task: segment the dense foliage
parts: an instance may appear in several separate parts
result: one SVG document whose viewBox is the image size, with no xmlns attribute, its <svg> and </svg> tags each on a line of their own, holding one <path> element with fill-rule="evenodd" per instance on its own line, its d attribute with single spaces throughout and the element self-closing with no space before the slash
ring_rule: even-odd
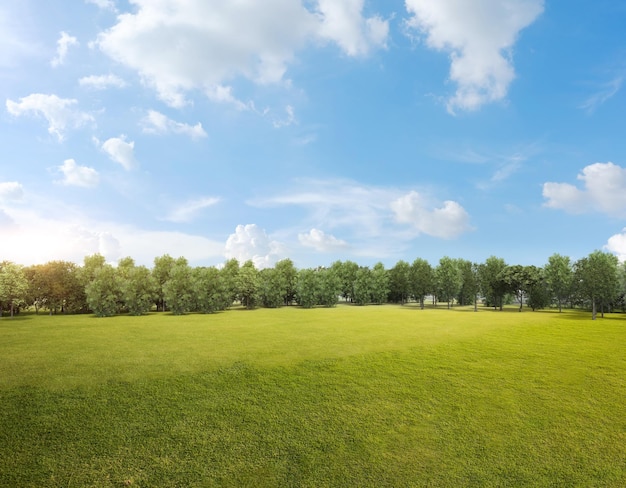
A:
<svg viewBox="0 0 626 488">
<path fill-rule="evenodd" d="M 428 298 L 432 303 L 445 302 L 448 308 L 458 305 L 477 305 L 479 300 L 486 306 L 502 309 L 505 303 L 517 303 L 521 312 L 525 305 L 535 310 L 551 306 L 561 309 L 565 306 L 591 309 L 594 320 L 598 312 L 626 308 L 626 266 L 610 253 L 596 251 L 575 262 L 558 254 L 551 256 L 544 267 L 508 265 L 503 259 L 493 256 L 480 263 L 444 256 L 435 267 L 419 257 L 411 264 L 401 260 L 388 270 L 380 262 L 370 268 L 351 261 L 335 261 L 331 266 L 297 270 L 290 259 L 281 260 L 272 268 L 258 270 L 251 260 L 241 264 L 235 259 L 230 259 L 221 267 L 191 267 L 184 257 L 174 258 L 168 255 L 155 258 L 153 269 L 136 265 L 132 257 L 122 258 L 114 268 L 99 254 L 85 257 L 83 265 L 60 261 L 25 267 L 6 261 L 0 263 L 0 312 L 7 311 L 12 315 L 27 307 L 46 310 L 51 314 L 89 312 L 101 317 L 124 313 L 140 315 L 153 310 L 184 314 L 192 312 L 209 313 L 227 309 L 236 302 L 249 309 L 260 306 L 275 308 L 295 303 L 304 308 L 319 306 L 332 307 L 340 300 L 358 305 L 417 302 L 423 309 Z"/>
</svg>

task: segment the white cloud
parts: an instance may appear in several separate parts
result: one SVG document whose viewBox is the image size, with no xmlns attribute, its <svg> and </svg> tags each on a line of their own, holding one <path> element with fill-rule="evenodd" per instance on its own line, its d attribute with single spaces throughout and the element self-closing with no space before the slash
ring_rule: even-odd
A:
<svg viewBox="0 0 626 488">
<path fill-rule="evenodd" d="M 155 134 L 165 134 L 170 133 L 186 135 L 194 139 L 208 137 L 200 122 L 193 126 L 188 124 L 175 121 L 169 118 L 163 114 L 157 111 L 149 110 L 147 115 L 141 121 L 144 133 Z"/>
<path fill-rule="evenodd" d="M 410 224 L 420 233 L 444 239 L 453 239 L 470 230 L 469 215 L 461 205 L 453 201 L 445 201 L 441 208 L 431 208 L 423 197 L 414 190 L 392 202 L 391 207 L 394 211 L 396 220 L 401 223 Z"/>
<path fill-rule="evenodd" d="M 104 10 L 110 10 L 114 12 L 117 11 L 117 10 L 115 6 L 115 2 L 112 0 L 86 0 L 86 4 L 87 3 L 93 4 Z"/>
<path fill-rule="evenodd" d="M 424 34 L 428 46 L 433 49 L 449 52 L 451 61 L 450 78 L 457 86 L 456 92 L 448 101 L 448 110 L 453 113 L 455 109 L 474 110 L 487 103 L 504 99 L 507 95 L 508 87 L 515 77 L 511 52 L 520 31 L 534 22 L 543 11 L 543 0 L 477 0 L 470 2 L 466 0 L 405 0 L 406 8 L 411 16 L 408 25 Z"/>
<path fill-rule="evenodd" d="M 319 181 L 300 180 L 293 185 L 295 189 L 288 193 L 248 202 L 252 205 L 263 207 L 284 206 L 288 205 L 304 207 L 309 210 L 309 215 L 301 219 L 300 226 L 309 225 L 313 228 L 338 229 L 351 235 L 350 242 L 353 247 L 360 250 L 375 249 L 377 253 L 389 253 L 416 237 L 416 232 L 446 239 L 454 238 L 471 229 L 467 212 L 455 201 L 445 201 L 441 207 L 437 208 L 438 199 L 434 198 L 426 191 L 423 196 L 413 191 L 409 193 L 402 189 L 359 185 L 353 182 L 341 180 Z M 381 247 L 383 240 L 388 250 L 384 251 Z M 371 255 L 364 251 L 358 251 L 365 255 Z"/>
<path fill-rule="evenodd" d="M 180 223 L 189 222 L 196 218 L 201 211 L 218 203 L 221 199 L 214 197 L 203 197 L 197 199 L 191 200 L 177 207 L 168 214 L 165 219 L 172 222 Z"/>
<path fill-rule="evenodd" d="M 134 155 L 134 141 L 126 142 L 126 135 L 121 135 L 120 137 L 107 139 L 102 145 L 101 148 L 110 158 L 112 160 L 122 165 L 126 171 L 130 171 L 135 167 L 136 163 Z"/>
<path fill-rule="evenodd" d="M 264 230 L 255 224 L 250 224 L 246 225 L 237 225 L 235 232 L 228 237 L 224 250 L 224 254 L 227 259 L 235 258 L 241 263 L 251 259 L 256 267 L 260 269 L 273 266 L 284 254 L 283 246 L 279 242 L 271 240 Z"/>
<path fill-rule="evenodd" d="M 321 18 L 320 35 L 337 43 L 348 55 L 355 56 L 368 54 L 374 48 L 386 47 L 389 30 L 388 22 L 377 16 L 366 18 L 362 16 L 364 0 L 318 0 L 318 7 Z"/>
<path fill-rule="evenodd" d="M 239 109 L 251 108 L 249 104 L 239 101 L 232 93 L 229 84 L 239 76 L 260 84 L 281 82 L 297 51 L 311 41 L 329 39 L 337 43 L 349 55 L 362 55 L 374 47 L 384 45 L 388 32 L 388 24 L 377 16 L 362 18 L 363 0 L 318 0 L 315 12 L 307 9 L 303 0 L 278 0 L 226 2 L 222 0 L 189 0 L 182 2 L 175 0 L 133 0 L 135 12 L 119 15 L 115 25 L 98 36 L 97 44 L 103 52 L 113 59 L 137 71 L 147 84 L 153 87 L 160 98 L 171 106 L 178 107 L 185 105 L 188 91 L 199 90 L 215 101 L 232 103 Z"/>
<path fill-rule="evenodd" d="M 290 105 L 285 106 L 286 117 L 281 120 L 274 120 L 273 125 L 276 128 L 288 127 L 296 123 L 294 108 Z"/>
<path fill-rule="evenodd" d="M 576 178 L 584 184 L 582 189 L 567 183 L 546 182 L 543 186 L 543 196 L 547 200 L 544 205 L 550 208 L 561 209 L 571 213 L 582 213 L 592 211 L 600 212 L 612 216 L 622 218 L 626 216 L 626 169 L 612 163 L 595 163 L 585 167 Z"/>
<path fill-rule="evenodd" d="M 97 186 L 99 182 L 99 174 L 94 168 L 78 165 L 74 159 L 66 159 L 63 164 L 56 169 L 63 174 L 63 180 L 58 182 L 67 186 L 76 186 L 88 188 Z"/>
<path fill-rule="evenodd" d="M 87 113 L 74 109 L 78 102 L 74 99 L 65 99 L 61 98 L 56 95 L 38 94 L 32 94 L 22 98 L 17 102 L 7 99 L 6 106 L 9 113 L 14 116 L 20 116 L 30 114 L 44 117 L 48 123 L 48 132 L 57 136 L 60 142 L 64 139 L 65 132 L 69 129 L 77 128 L 94 121 L 93 117 Z"/>
<path fill-rule="evenodd" d="M 123 256 L 132 256 L 138 264 L 150 266 L 153 262 L 154 257 L 166 254 L 174 256 L 185 256 L 191 263 L 216 264 L 223 260 L 224 243 L 215 241 L 202 236 L 176 232 L 148 230 L 134 226 L 108 222 L 94 222 L 69 208 L 67 214 L 59 217 L 43 217 L 41 212 L 34 209 L 8 209 L 0 212 L 0 219 L 11 225 L 2 228 L 2 258 L 26 265 L 41 263 L 53 260 L 67 260 L 80 264 L 86 255 L 100 253 L 111 263 Z"/>
<path fill-rule="evenodd" d="M 619 92 L 624 81 L 624 76 L 619 76 L 604 84 L 592 95 L 579 106 L 589 113 L 593 113 L 599 106 L 603 104 Z"/>
<path fill-rule="evenodd" d="M 626 229 L 623 229 L 621 233 L 613 235 L 609 238 L 607 243 L 604 247 L 610 252 L 616 254 L 621 263 L 626 261 Z"/>
<path fill-rule="evenodd" d="M 304 246 L 313 248 L 319 252 L 332 252 L 346 248 L 349 245 L 343 240 L 341 240 L 330 234 L 327 234 L 320 230 L 314 228 L 308 233 L 304 233 L 298 234 L 298 241 Z"/>
<path fill-rule="evenodd" d="M 111 87 L 116 88 L 123 88 L 127 86 L 127 83 L 121 78 L 113 74 L 108 74 L 106 75 L 92 75 L 80 78 L 79 83 L 80 86 L 88 87 L 97 90 L 104 90 Z"/>
<path fill-rule="evenodd" d="M 14 182 L 0 182 L 0 202 L 5 201 L 19 201 L 23 199 L 24 193 L 23 186 L 21 183 L 13 181 Z"/>
<path fill-rule="evenodd" d="M 57 47 L 56 56 L 51 60 L 51 64 L 54 68 L 64 64 L 67 54 L 69 47 L 79 45 L 77 38 L 70 35 L 63 31 L 62 31 L 58 40 L 57 41 Z"/>
</svg>

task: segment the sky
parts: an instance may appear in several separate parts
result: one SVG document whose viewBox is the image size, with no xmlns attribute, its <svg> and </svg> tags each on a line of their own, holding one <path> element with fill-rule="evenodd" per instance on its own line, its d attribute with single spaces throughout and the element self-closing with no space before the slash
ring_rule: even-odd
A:
<svg viewBox="0 0 626 488">
<path fill-rule="evenodd" d="M 25 0 L 0 3 L 0 259 L 27 265 L 61 259 L 81 263 L 84 256 L 101 252 L 110 263 L 128 255 L 148 267 L 158 255 L 185 256 L 193 266 L 222 264 L 226 259 L 252 260 L 261 269 L 288 257 L 301 269 L 349 259 L 368 266 L 423 258 L 435 265 L 443 255 L 481 262 L 493 254 L 512 264 L 543 265 L 554 252 L 578 259 L 599 248 L 626 259 L 626 3 L 613 1 L 489 0 L 248 0 L 74 0 L 70 2 Z"/>
</svg>

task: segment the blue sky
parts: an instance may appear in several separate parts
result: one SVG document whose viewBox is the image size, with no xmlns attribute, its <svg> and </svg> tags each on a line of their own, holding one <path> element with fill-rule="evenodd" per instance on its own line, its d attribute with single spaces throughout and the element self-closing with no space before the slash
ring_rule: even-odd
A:
<svg viewBox="0 0 626 488">
<path fill-rule="evenodd" d="M 482 261 L 494 254 L 511 263 L 543 265 L 555 251 L 577 259 L 601 248 L 626 258 L 626 87 L 626 6 L 616 1 L 466 0 L 281 0 L 225 2 L 218 0 L 96 0 L 65 2 L 25 1 L 0 4 L 0 241 L 0 258 L 28 264 L 63 258 L 81 263 L 84 255 L 100 252 L 111 262 L 129 255 L 142 265 L 165 253 L 187 257 L 192 265 L 216 265 L 228 258 L 251 259 L 261 268 L 288 256 L 300 267 L 324 265 L 341 258 L 367 265 L 425 258 L 434 264 L 444 255 Z"/>
</svg>

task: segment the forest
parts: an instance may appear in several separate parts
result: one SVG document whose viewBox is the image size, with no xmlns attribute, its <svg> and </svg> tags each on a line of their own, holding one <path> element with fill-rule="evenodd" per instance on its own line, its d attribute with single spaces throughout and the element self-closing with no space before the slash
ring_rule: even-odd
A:
<svg viewBox="0 0 626 488">
<path fill-rule="evenodd" d="M 554 253 L 543 267 L 506 264 L 504 259 L 492 256 L 481 263 L 445 256 L 434 266 L 419 257 L 411 263 L 401 260 L 388 270 L 381 262 L 369 268 L 350 261 L 336 261 L 327 267 L 297 269 L 290 259 L 281 260 L 271 268 L 257 269 L 251 260 L 241 263 L 235 259 L 228 260 L 220 267 L 192 267 L 184 257 L 175 258 L 165 255 L 155 258 L 153 268 L 135 264 L 131 257 L 120 259 L 116 266 L 109 264 L 101 254 L 86 256 L 81 266 L 67 261 L 53 261 L 43 264 L 24 266 L 6 261 L 0 263 L 0 316 L 7 314 L 12 316 L 25 310 L 55 314 L 93 313 L 100 318 L 120 314 L 141 315 L 154 311 L 180 315 L 194 312 L 211 313 L 226 310 L 234 304 L 250 309 L 261 307 L 273 308 L 295 305 L 305 308 L 334 306 L 341 300 L 358 306 L 413 302 L 423 309 L 426 305 L 452 307 L 457 306 L 492 307 L 502 310 L 505 304 L 516 304 L 521 312 L 525 306 L 534 311 L 550 307 L 589 309 L 594 320 L 599 313 L 626 309 L 626 265 L 619 263 L 615 255 L 596 250 L 578 261 Z"/>
</svg>

